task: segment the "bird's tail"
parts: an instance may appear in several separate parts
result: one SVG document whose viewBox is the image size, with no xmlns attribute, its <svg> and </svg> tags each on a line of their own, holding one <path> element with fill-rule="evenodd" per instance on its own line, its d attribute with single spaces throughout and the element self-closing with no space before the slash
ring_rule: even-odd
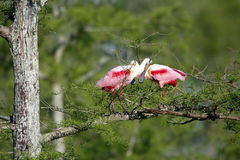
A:
<svg viewBox="0 0 240 160">
<path fill-rule="evenodd" d="M 102 88 L 103 87 L 102 83 L 102 79 L 98 80 L 95 86 L 95 87 Z"/>
</svg>

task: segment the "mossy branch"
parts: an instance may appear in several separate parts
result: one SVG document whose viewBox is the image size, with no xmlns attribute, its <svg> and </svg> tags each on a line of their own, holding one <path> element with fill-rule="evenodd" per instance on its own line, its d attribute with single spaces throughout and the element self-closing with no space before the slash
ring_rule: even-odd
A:
<svg viewBox="0 0 240 160">
<path fill-rule="evenodd" d="M 189 122 L 191 122 L 194 120 L 200 120 L 198 121 L 207 120 L 214 120 L 218 119 L 231 120 L 240 121 L 240 118 L 231 115 L 227 115 L 212 113 L 201 114 L 197 113 L 187 113 L 169 110 L 153 109 L 142 109 L 144 110 L 135 111 L 128 115 L 113 114 L 111 115 L 105 115 L 97 119 L 91 124 L 87 126 L 79 128 L 77 127 L 65 127 L 46 134 L 42 135 L 41 140 L 41 144 L 43 145 L 49 142 L 59 138 L 75 134 L 93 128 L 91 127 L 97 124 L 106 124 L 109 122 L 119 121 L 138 120 L 147 119 L 157 117 L 161 115 L 169 115 L 183 117 L 187 118 L 191 118 Z"/>
<path fill-rule="evenodd" d="M 145 113 L 154 114 L 160 115 L 158 114 L 165 115 L 170 115 L 182 117 L 191 118 L 195 120 L 213 120 L 218 119 L 231 120 L 240 121 L 240 118 L 233 116 L 229 115 L 225 115 L 218 113 L 220 114 L 214 113 L 210 113 L 212 112 L 204 114 L 192 113 L 186 113 L 180 112 L 169 110 L 152 109 L 146 109 L 142 111 L 138 111 L 138 113 L 147 114 Z"/>
</svg>

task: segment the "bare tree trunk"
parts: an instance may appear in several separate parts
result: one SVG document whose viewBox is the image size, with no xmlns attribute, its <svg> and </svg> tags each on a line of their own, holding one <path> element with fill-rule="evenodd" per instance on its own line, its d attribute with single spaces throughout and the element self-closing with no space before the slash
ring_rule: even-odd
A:
<svg viewBox="0 0 240 160">
<path fill-rule="evenodd" d="M 53 92 L 56 93 L 53 97 L 52 102 L 53 106 L 60 108 L 58 109 L 63 109 L 64 105 L 63 91 L 62 93 L 61 88 L 61 87 L 60 83 L 56 82 L 53 85 Z M 54 111 L 53 114 L 53 119 L 55 124 L 60 124 L 64 119 L 64 113 L 58 111 Z M 61 138 L 56 140 L 56 145 L 55 149 L 57 152 L 64 153 L 65 151 L 64 138 Z"/>
<path fill-rule="evenodd" d="M 61 83 L 57 80 L 53 85 L 53 87 L 52 88 L 54 93 L 55 93 L 52 98 L 52 105 L 55 107 L 59 108 L 60 110 L 63 109 L 64 105 L 64 96 L 61 87 Z M 70 36 L 68 35 L 60 35 L 59 38 L 59 46 L 56 51 L 55 54 L 55 60 L 58 65 L 60 63 L 65 49 L 68 42 L 70 38 Z M 55 124 L 59 125 L 64 119 L 64 113 L 58 111 L 54 111 L 53 114 L 53 119 Z M 64 137 L 56 140 L 56 145 L 55 149 L 57 152 L 64 153 L 65 151 Z"/>
<path fill-rule="evenodd" d="M 14 155 L 14 159 L 20 159 L 25 156 L 30 157 L 35 157 L 39 154 L 41 150 L 40 139 L 41 136 L 40 131 L 39 108 L 39 71 L 38 48 L 38 8 L 36 0 L 20 0 L 15 2 L 15 20 L 10 29 L 10 33 L 9 40 L 11 51 L 13 57 L 14 71 L 14 103 L 13 122 L 15 127 L 13 131 L 13 139 Z"/>
</svg>

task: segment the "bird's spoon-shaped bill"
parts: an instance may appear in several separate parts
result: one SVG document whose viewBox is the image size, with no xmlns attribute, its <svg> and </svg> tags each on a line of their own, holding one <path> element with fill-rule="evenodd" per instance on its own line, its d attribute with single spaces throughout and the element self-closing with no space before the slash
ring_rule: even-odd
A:
<svg viewBox="0 0 240 160">
<path fill-rule="evenodd" d="M 143 83 L 146 70 L 144 70 L 141 75 L 139 79 L 139 82 L 142 83 Z"/>
</svg>

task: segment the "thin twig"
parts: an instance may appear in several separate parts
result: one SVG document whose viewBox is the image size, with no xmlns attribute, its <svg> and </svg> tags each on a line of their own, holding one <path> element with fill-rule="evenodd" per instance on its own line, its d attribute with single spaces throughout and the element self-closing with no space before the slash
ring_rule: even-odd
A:
<svg viewBox="0 0 240 160">
<path fill-rule="evenodd" d="M 155 32 L 147 36 L 143 39 L 141 40 L 141 44 L 142 43 L 151 37 L 157 35 L 168 35 L 170 33 L 166 34 L 161 33 L 157 32 Z"/>
<path fill-rule="evenodd" d="M 205 72 L 205 71 L 208 67 L 208 65 L 206 65 L 203 70 L 197 73 L 196 75 L 200 75 Z"/>
<path fill-rule="evenodd" d="M 218 82 L 213 81 L 202 78 L 199 77 L 191 74 L 187 74 L 188 76 L 201 81 L 214 84 L 218 84 Z"/>
<path fill-rule="evenodd" d="M 210 80 L 209 80 L 202 78 L 199 77 L 191 74 L 187 74 L 188 76 L 201 81 L 209 83 L 214 84 L 224 83 L 234 88 L 239 89 L 239 87 L 231 83 L 225 82 L 218 82 Z"/>
</svg>

